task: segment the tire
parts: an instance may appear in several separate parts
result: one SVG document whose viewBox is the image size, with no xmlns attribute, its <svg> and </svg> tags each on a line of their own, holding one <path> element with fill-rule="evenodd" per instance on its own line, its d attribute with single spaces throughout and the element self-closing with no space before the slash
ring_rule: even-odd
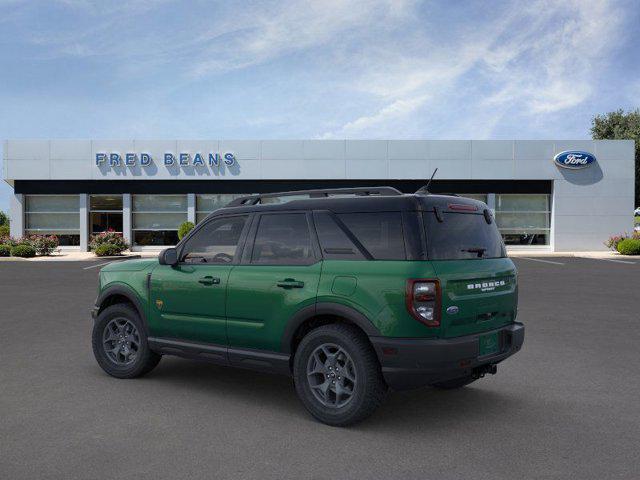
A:
<svg viewBox="0 0 640 480">
<path fill-rule="evenodd" d="M 98 316 L 94 324 L 92 335 L 92 345 L 95 358 L 102 369 L 111 376 L 123 379 L 140 377 L 148 373 L 159 363 L 162 356 L 150 350 L 144 325 L 136 310 L 127 304 L 115 304 L 104 309 Z M 118 344 L 121 348 L 108 348 L 117 346 Z"/>
<path fill-rule="evenodd" d="M 303 404 L 312 416 L 321 422 L 333 426 L 348 426 L 361 421 L 370 416 L 381 404 L 388 389 L 383 379 L 377 357 L 366 336 L 354 326 L 341 324 L 332 324 L 319 327 L 308 333 L 302 340 L 295 354 L 293 371 L 296 391 Z M 312 382 L 317 387 L 312 389 Z"/>
<path fill-rule="evenodd" d="M 458 389 L 463 387 L 477 380 L 477 378 L 470 376 L 463 377 L 436 383 L 432 385 L 435 388 L 443 390 L 449 390 Z"/>
</svg>

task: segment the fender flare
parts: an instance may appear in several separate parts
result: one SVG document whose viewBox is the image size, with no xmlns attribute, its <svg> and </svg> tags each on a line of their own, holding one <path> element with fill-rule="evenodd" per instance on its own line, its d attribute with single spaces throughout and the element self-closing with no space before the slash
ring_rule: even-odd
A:
<svg viewBox="0 0 640 480">
<path fill-rule="evenodd" d="M 295 333 L 304 322 L 313 317 L 320 315 L 329 315 L 338 316 L 346 319 L 361 328 L 367 336 L 381 336 L 381 333 L 367 317 L 356 309 L 342 304 L 327 302 L 323 302 L 305 307 L 299 310 L 291 317 L 284 330 L 281 342 L 281 352 L 291 354 L 291 344 Z"/>
<path fill-rule="evenodd" d="M 141 319 L 145 328 L 147 335 L 149 335 L 149 329 L 147 320 L 146 311 L 142 302 L 135 291 L 130 287 L 124 284 L 115 284 L 105 288 L 105 289 L 100 292 L 95 302 L 96 307 L 101 311 L 103 303 L 110 297 L 116 295 L 122 296 L 128 299 L 133 305 Z"/>
</svg>

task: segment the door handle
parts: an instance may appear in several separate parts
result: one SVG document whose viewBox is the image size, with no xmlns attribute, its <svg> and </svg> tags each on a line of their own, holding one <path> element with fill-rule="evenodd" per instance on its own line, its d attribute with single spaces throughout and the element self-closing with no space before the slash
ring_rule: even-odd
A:
<svg viewBox="0 0 640 480">
<path fill-rule="evenodd" d="M 304 282 L 295 280 L 291 278 L 287 278 L 282 281 L 277 282 L 277 286 L 281 288 L 289 289 L 294 288 L 303 288 L 304 286 Z"/>
<path fill-rule="evenodd" d="M 209 285 L 220 284 L 220 278 L 210 276 L 206 276 L 198 280 L 198 282 L 204 285 Z"/>
</svg>

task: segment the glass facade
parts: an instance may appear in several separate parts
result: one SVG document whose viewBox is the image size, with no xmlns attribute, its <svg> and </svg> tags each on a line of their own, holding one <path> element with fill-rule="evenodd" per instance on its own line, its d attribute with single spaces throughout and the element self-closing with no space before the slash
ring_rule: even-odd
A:
<svg viewBox="0 0 640 480">
<path fill-rule="evenodd" d="M 114 231 L 120 233 L 123 231 L 123 204 L 122 195 L 90 195 L 90 234 L 96 234 L 108 231 Z"/>
<path fill-rule="evenodd" d="M 175 245 L 178 241 L 177 231 L 180 225 L 187 220 L 187 194 L 183 195 L 132 195 L 132 219 L 133 241 L 134 246 L 158 246 Z"/>
<path fill-rule="evenodd" d="M 549 245 L 550 239 L 550 224 L 551 212 L 550 195 L 546 194 L 497 194 L 495 198 L 495 210 L 496 222 L 503 237 L 506 245 L 518 245 L 522 246 L 535 245 Z"/>
<path fill-rule="evenodd" d="M 175 245 L 178 241 L 177 232 L 180 224 L 188 220 L 200 222 L 213 212 L 237 198 L 248 194 L 195 194 L 195 211 L 189 212 L 188 194 L 131 194 L 131 232 L 125 232 L 126 227 L 124 201 L 124 195 L 116 194 L 88 195 L 87 236 L 106 231 L 115 231 L 130 239 L 133 247 L 155 246 L 159 247 Z M 496 223 L 506 245 L 522 247 L 550 245 L 551 223 L 551 194 L 511 194 L 475 193 L 459 195 L 485 202 L 495 215 Z M 53 234 L 59 236 L 61 246 L 80 246 L 81 231 L 80 195 L 39 195 L 25 195 L 24 208 L 24 235 Z M 300 196 L 268 199 L 263 203 L 279 203 L 309 196 Z"/>
<path fill-rule="evenodd" d="M 25 195 L 25 235 L 56 235 L 61 246 L 78 246 L 80 242 L 80 224 L 79 195 Z"/>
<path fill-rule="evenodd" d="M 208 215 L 219 208 L 223 207 L 236 198 L 248 195 L 246 194 L 196 194 L 196 223 L 198 223 L 205 219 Z"/>
</svg>

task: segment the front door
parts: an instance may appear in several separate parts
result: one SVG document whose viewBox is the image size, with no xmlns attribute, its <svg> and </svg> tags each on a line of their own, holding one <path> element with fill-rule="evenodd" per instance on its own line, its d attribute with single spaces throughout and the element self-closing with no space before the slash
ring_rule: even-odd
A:
<svg viewBox="0 0 640 480">
<path fill-rule="evenodd" d="M 236 263 L 238 246 L 248 219 L 248 215 L 239 215 L 212 219 L 196 231 L 187 241 L 179 253 L 179 263 L 175 266 L 161 265 L 152 272 L 150 291 L 150 306 L 154 335 L 167 338 L 182 339 L 222 345 L 227 345 L 225 301 L 229 275 Z"/>
<path fill-rule="evenodd" d="M 259 215 L 248 237 L 254 239 L 252 248 L 250 240 L 241 264 L 234 268 L 229 278 L 227 301 L 227 333 L 230 347 L 279 351 L 283 332 L 289 319 L 300 309 L 315 304 L 322 263 L 319 258 L 319 252 L 310 227 L 310 216 L 306 213 L 272 213 Z"/>
</svg>

